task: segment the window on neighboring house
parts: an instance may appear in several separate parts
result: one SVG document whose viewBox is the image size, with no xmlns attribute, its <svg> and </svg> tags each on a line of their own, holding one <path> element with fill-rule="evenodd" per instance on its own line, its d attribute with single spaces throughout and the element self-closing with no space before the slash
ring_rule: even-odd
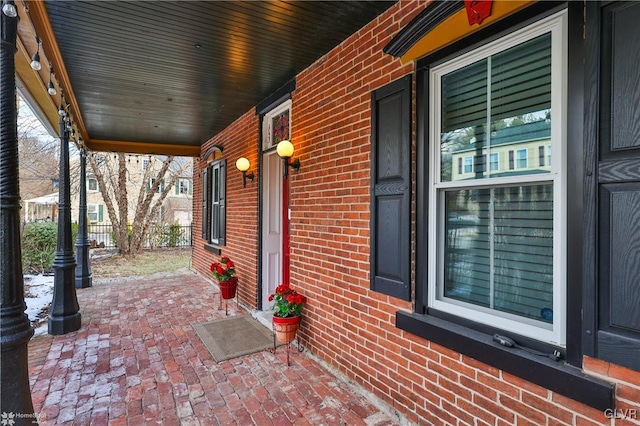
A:
<svg viewBox="0 0 640 426">
<path fill-rule="evenodd" d="M 147 183 L 146 188 L 146 192 L 149 192 L 153 186 L 156 180 L 155 178 L 149 178 L 149 180 Z M 164 190 L 165 184 L 164 179 L 163 179 L 158 187 L 156 191 L 156 193 L 160 193 Z"/>
<path fill-rule="evenodd" d="M 175 184 L 174 187 L 175 194 L 177 195 L 184 194 L 182 195 L 192 194 L 192 189 L 191 180 L 187 179 L 180 178 Z"/>
<path fill-rule="evenodd" d="M 93 192 L 98 191 L 98 183 L 96 178 L 90 178 L 87 178 L 87 190 Z"/>
<path fill-rule="evenodd" d="M 104 220 L 103 205 L 90 204 L 88 205 L 87 206 L 87 216 L 90 222 L 94 223 L 95 222 L 101 222 Z"/>
<path fill-rule="evenodd" d="M 141 164 L 142 168 L 142 171 L 148 170 L 147 169 L 150 163 L 150 160 L 148 159 L 143 159 Z"/>
<path fill-rule="evenodd" d="M 218 246 L 225 245 L 226 223 L 226 160 L 216 160 L 203 171 L 203 207 L 202 224 L 203 238 L 209 243 Z"/>
<path fill-rule="evenodd" d="M 523 169 L 527 168 L 527 163 L 528 149 L 524 148 L 525 149 L 518 149 L 516 152 L 516 160 L 517 168 L 519 169 Z"/>
<path fill-rule="evenodd" d="M 565 90 L 563 78 L 563 42 L 562 18 L 554 17 L 533 25 L 475 50 L 433 67 L 428 71 L 433 95 L 429 109 L 431 136 L 430 162 L 437 171 L 430 182 L 429 223 L 428 260 L 428 306 L 451 315 L 512 332 L 550 344 L 565 345 L 565 275 L 563 271 L 565 250 L 564 223 L 566 219 L 561 161 L 548 170 L 527 171 L 529 146 L 534 150 L 540 141 L 532 141 L 532 134 L 551 128 L 549 151 L 559 156 L 565 120 L 561 104 Z M 454 151 L 468 149 L 470 144 L 479 157 L 489 155 L 489 171 L 460 179 L 451 173 Z M 458 171 L 473 172 L 472 157 L 457 158 Z M 498 174 L 499 150 L 508 153 L 508 169 Z M 525 124 L 520 119 L 521 115 L 529 118 Z M 539 193 L 550 194 L 543 199 Z"/>
<path fill-rule="evenodd" d="M 464 173 L 472 173 L 473 171 L 473 157 L 471 156 L 467 156 L 463 158 L 464 166 L 464 170 L 463 168 Z"/>
<path fill-rule="evenodd" d="M 498 171 L 499 169 L 499 153 L 491 153 L 490 156 L 490 171 Z"/>
<path fill-rule="evenodd" d="M 52 179 L 51 180 L 52 184 L 52 188 L 54 189 L 58 189 L 59 185 L 59 180 L 58 178 L 54 178 Z"/>
</svg>

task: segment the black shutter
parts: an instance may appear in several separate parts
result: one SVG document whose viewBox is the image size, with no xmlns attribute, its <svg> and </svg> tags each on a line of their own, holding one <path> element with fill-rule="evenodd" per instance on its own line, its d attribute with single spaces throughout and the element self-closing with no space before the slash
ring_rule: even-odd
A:
<svg viewBox="0 0 640 426">
<path fill-rule="evenodd" d="M 220 208 L 219 213 L 220 217 L 219 228 L 219 245 L 226 245 L 226 160 L 222 160 L 220 167 L 220 200 L 219 204 Z"/>
<path fill-rule="evenodd" d="M 586 81 L 585 182 L 587 189 L 585 193 L 585 220 L 587 232 L 585 239 L 585 258 L 583 264 L 585 287 L 585 329 L 583 334 L 586 354 L 640 371 L 640 104 L 640 86 L 637 79 L 640 74 L 640 32 L 637 27 L 640 20 L 640 2 L 617 2 L 605 4 L 587 1 Z"/>
<path fill-rule="evenodd" d="M 372 186 L 371 205 L 371 289 L 389 295 L 406 300 L 411 300 L 410 273 L 411 261 L 410 257 L 411 147 L 411 76 L 409 75 L 372 92 L 372 137 L 371 172 Z"/>
<path fill-rule="evenodd" d="M 209 242 L 210 212 L 210 195 L 211 191 L 210 178 L 211 180 L 210 172 L 210 168 L 206 167 L 202 172 L 202 238 Z"/>
<path fill-rule="evenodd" d="M 539 146 L 539 166 L 544 166 L 545 164 L 545 147 L 543 146 Z"/>
<path fill-rule="evenodd" d="M 508 152 L 509 168 L 511 170 L 515 169 L 514 168 L 514 152 L 515 151 L 511 150 Z"/>
</svg>

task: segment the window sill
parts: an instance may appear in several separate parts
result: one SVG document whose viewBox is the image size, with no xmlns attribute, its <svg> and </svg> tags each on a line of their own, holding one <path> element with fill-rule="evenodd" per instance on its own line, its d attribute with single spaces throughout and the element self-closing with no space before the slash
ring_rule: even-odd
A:
<svg viewBox="0 0 640 426">
<path fill-rule="evenodd" d="M 614 407 L 614 384 L 586 375 L 579 369 L 561 361 L 557 362 L 547 358 L 530 354 L 520 349 L 504 347 L 492 341 L 492 336 L 431 316 L 414 314 L 398 311 L 396 315 L 396 327 L 465 355 L 584 404 L 603 411 Z"/>
<path fill-rule="evenodd" d="M 222 248 L 219 246 L 209 243 L 205 243 L 204 245 L 204 249 L 217 255 L 221 255 L 222 251 Z"/>
</svg>

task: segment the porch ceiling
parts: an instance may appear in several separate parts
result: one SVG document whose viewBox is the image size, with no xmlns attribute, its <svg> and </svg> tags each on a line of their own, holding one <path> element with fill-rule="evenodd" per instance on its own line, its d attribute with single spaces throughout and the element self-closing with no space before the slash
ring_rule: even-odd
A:
<svg viewBox="0 0 640 426">
<path fill-rule="evenodd" d="M 91 149 L 190 155 L 197 155 L 202 144 L 390 6 L 392 1 L 57 1 L 25 1 L 29 8 L 20 7 L 19 47 L 23 54 L 22 67 L 17 63 L 18 77 L 53 126 L 57 128 L 56 109 L 61 97 L 46 95 L 50 63 L 69 103 L 76 127 L 86 144 Z M 34 77 L 27 65 L 36 48 L 35 33 L 42 39 L 41 53 L 43 69 Z"/>
</svg>

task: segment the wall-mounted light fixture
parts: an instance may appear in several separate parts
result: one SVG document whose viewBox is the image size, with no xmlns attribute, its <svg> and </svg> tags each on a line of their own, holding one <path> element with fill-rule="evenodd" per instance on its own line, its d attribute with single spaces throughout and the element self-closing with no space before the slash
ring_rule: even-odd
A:
<svg viewBox="0 0 640 426">
<path fill-rule="evenodd" d="M 33 70 L 39 71 L 41 68 L 39 50 L 41 42 L 40 38 L 36 35 L 37 49 L 35 53 L 32 58 L 30 65 Z"/>
<path fill-rule="evenodd" d="M 236 162 L 236 167 L 242 172 L 243 178 L 243 187 L 246 187 L 246 182 L 247 178 L 251 180 L 253 183 L 255 176 L 253 172 L 246 173 L 250 169 L 250 164 L 249 160 L 244 157 L 240 157 Z"/>
<path fill-rule="evenodd" d="M 284 163 L 284 179 L 288 178 L 288 172 L 289 166 L 296 172 L 298 172 L 300 168 L 300 163 L 299 158 L 293 161 L 289 161 L 292 156 L 294 152 L 294 148 L 292 143 L 287 140 L 283 140 L 278 143 L 276 150 L 278 155 L 283 159 Z"/>
</svg>

